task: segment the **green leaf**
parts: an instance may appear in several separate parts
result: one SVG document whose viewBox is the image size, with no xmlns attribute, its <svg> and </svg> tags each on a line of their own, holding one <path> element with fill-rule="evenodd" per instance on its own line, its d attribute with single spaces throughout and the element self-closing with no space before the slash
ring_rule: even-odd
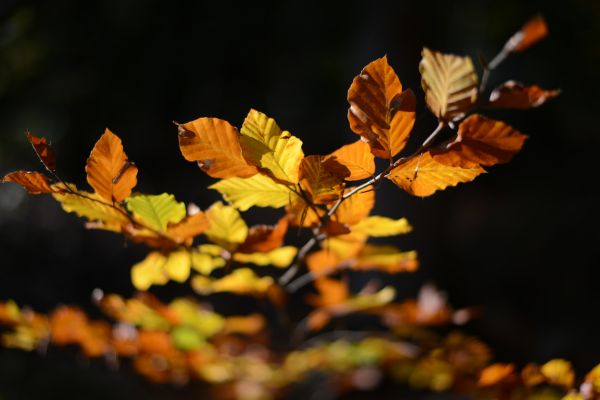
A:
<svg viewBox="0 0 600 400">
<path fill-rule="evenodd" d="M 179 223 L 186 215 L 186 209 L 184 203 L 177 202 L 172 194 L 163 193 L 159 195 L 139 195 L 130 197 L 126 199 L 127 207 L 140 221 L 146 224 L 151 228 L 160 231 L 165 231 L 169 223 Z"/>
</svg>

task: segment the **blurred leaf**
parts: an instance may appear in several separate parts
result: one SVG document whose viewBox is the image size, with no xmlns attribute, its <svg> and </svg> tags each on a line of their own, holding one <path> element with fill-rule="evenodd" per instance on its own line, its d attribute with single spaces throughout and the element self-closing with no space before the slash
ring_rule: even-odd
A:
<svg viewBox="0 0 600 400">
<path fill-rule="evenodd" d="M 227 292 L 244 295 L 264 294 L 274 283 L 273 279 L 267 276 L 263 277 L 259 277 L 250 268 L 241 268 L 233 271 L 222 278 L 216 279 L 212 279 L 201 276 L 195 276 L 192 280 L 192 287 L 198 293 L 203 295 L 220 292 Z"/>
<path fill-rule="evenodd" d="M 520 52 L 525 50 L 534 44 L 546 37 L 548 33 L 548 29 L 545 20 L 540 14 L 531 19 L 517 32 L 508 40 L 504 47 L 505 51 L 512 52 Z"/>
<path fill-rule="evenodd" d="M 224 205 L 220 202 L 215 202 L 206 212 L 209 223 L 209 229 L 205 231 L 205 235 L 213 242 L 223 247 L 229 251 L 236 249 L 240 244 L 244 242 L 248 234 L 248 227 L 237 210 L 233 207 Z"/>
<path fill-rule="evenodd" d="M 374 237 L 378 237 L 393 236 L 407 233 L 411 231 L 412 229 L 406 218 L 403 218 L 396 220 L 386 217 L 380 216 L 370 216 L 365 218 L 350 227 L 353 233 L 362 233 Z"/>
<path fill-rule="evenodd" d="M 525 86 L 521 83 L 511 80 L 495 88 L 490 95 L 488 106 L 499 108 L 505 108 L 526 109 L 538 107 L 542 105 L 547 101 L 556 97 L 560 94 L 560 90 L 546 90 L 536 85 Z"/>
<path fill-rule="evenodd" d="M 235 261 L 242 263 L 251 263 L 260 266 L 266 266 L 271 265 L 280 268 L 284 268 L 290 265 L 297 253 L 297 248 L 293 246 L 285 246 L 271 250 L 267 252 L 243 253 L 236 252 L 233 257 Z"/>
</svg>

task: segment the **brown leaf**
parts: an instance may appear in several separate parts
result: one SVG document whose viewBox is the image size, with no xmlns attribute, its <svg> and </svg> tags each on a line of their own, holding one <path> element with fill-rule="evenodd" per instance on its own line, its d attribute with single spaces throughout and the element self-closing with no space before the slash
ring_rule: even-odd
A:
<svg viewBox="0 0 600 400">
<path fill-rule="evenodd" d="M 371 177 L 375 171 L 375 166 L 374 157 L 370 150 L 369 145 L 361 140 L 359 140 L 351 144 L 344 146 L 327 156 L 326 160 L 334 160 L 346 167 L 349 171 L 349 175 L 344 177 L 345 180 L 350 181 L 362 180 Z"/>
<path fill-rule="evenodd" d="M 438 190 L 442 190 L 449 186 L 455 186 L 459 183 L 472 181 L 478 175 L 485 172 L 481 167 L 465 168 L 455 167 L 436 161 L 429 151 L 417 156 L 411 158 L 406 162 L 393 169 L 387 177 L 410 194 L 415 196 L 426 197 Z"/>
<path fill-rule="evenodd" d="M 560 94 L 560 90 L 546 90 L 536 85 L 525 86 L 518 82 L 510 80 L 506 82 L 495 89 L 491 93 L 488 105 L 492 107 L 501 108 L 506 108 L 525 109 L 534 108 L 540 106 L 549 100 L 556 97 Z"/>
<path fill-rule="evenodd" d="M 517 32 L 508 40 L 504 47 L 505 51 L 512 52 L 520 52 L 525 50 L 534 44 L 546 37 L 548 33 L 548 29 L 545 20 L 540 14 L 531 19 Z"/>
<path fill-rule="evenodd" d="M 495 363 L 487 367 L 481 371 L 480 376 L 478 382 L 478 386 L 484 387 L 488 386 L 492 386 L 496 385 L 505 381 L 510 377 L 514 375 L 514 365 L 512 364 Z"/>
<path fill-rule="evenodd" d="M 353 81 L 348 92 L 348 101 L 350 105 L 348 112 L 348 117 L 351 129 L 365 139 L 371 148 L 373 154 L 381 158 L 390 159 L 403 149 L 414 124 L 416 100 L 413 93 L 409 90 L 402 92 L 402 86 L 396 74 L 385 56 L 368 64 Z"/>
<path fill-rule="evenodd" d="M 431 152 L 436 162 L 453 167 L 468 168 L 475 168 L 479 166 L 492 166 L 497 164 L 509 162 L 516 153 L 520 151 L 527 137 L 501 121 L 492 120 L 478 114 L 474 114 L 462 121 L 455 138 L 440 148 L 432 149 Z"/>
<path fill-rule="evenodd" d="M 313 204 L 326 204 L 335 201 L 339 198 L 341 191 L 341 184 L 344 179 L 332 173 L 324 167 L 325 156 L 315 155 L 311 155 L 302 159 L 300 166 L 300 182 L 303 188 L 311 198 Z"/>
<path fill-rule="evenodd" d="M 287 231 L 289 223 L 287 217 L 282 217 L 275 226 L 263 225 L 257 225 L 249 228 L 248 235 L 245 242 L 235 251 L 249 254 L 259 252 L 267 252 L 282 246 L 285 235 Z"/>
<path fill-rule="evenodd" d="M 129 196 L 133 188 L 137 183 L 137 168 L 133 163 L 129 162 L 123 148 L 121 140 L 107 128 L 94 147 L 87 161 L 86 168 L 87 180 L 91 187 L 104 199 L 109 202 L 120 202 Z"/>
<path fill-rule="evenodd" d="M 250 177 L 258 172 L 255 166 L 249 164 L 243 156 L 237 129 L 226 121 L 216 118 L 200 118 L 178 126 L 178 133 L 180 150 L 186 160 L 197 162 L 200 168 L 210 176 L 215 178 Z"/>
<path fill-rule="evenodd" d="M 47 178 L 44 174 L 38 172 L 20 171 L 16 171 L 6 175 L 2 178 L 2 182 L 12 182 L 18 184 L 28 191 L 29 194 L 39 194 L 52 193 L 53 189 L 51 188 Z"/>
<path fill-rule="evenodd" d="M 51 172 L 55 172 L 56 168 L 56 164 L 55 155 L 53 150 L 50 146 L 47 139 L 43 137 L 38 137 L 27 131 L 27 138 L 43 165 Z"/>
</svg>

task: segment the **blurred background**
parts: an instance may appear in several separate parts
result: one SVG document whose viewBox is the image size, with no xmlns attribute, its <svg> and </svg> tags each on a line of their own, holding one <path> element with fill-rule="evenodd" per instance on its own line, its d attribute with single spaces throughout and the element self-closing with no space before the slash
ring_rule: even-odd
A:
<svg viewBox="0 0 600 400">
<path fill-rule="evenodd" d="M 264 112 L 303 140 L 305 154 L 327 153 L 358 138 L 348 128 L 346 93 L 352 79 L 369 62 L 386 54 L 405 86 L 417 91 L 419 111 L 425 112 L 417 67 L 422 47 L 491 59 L 504 43 L 525 21 L 538 12 L 546 17 L 551 32 L 548 38 L 525 53 L 509 58 L 492 77 L 490 88 L 510 78 L 564 91 L 561 96 L 537 110 L 490 113 L 531 136 L 524 149 L 510 164 L 496 167 L 473 183 L 452 188 L 426 199 L 411 198 L 387 182 L 379 187 L 375 213 L 410 219 L 415 232 L 394 241 L 400 248 L 419 250 L 422 266 L 417 274 L 392 277 L 401 289 L 399 298 L 414 296 L 422 282 L 434 282 L 449 295 L 450 303 L 457 307 L 480 305 L 484 311 L 480 319 L 465 328 L 493 346 L 497 361 L 543 362 L 552 357 L 569 358 L 582 373 L 600 361 L 598 230 L 597 153 L 600 137 L 595 115 L 600 107 L 597 68 L 600 63 L 600 3 L 588 0 L 524 2 L 519 0 L 431 2 L 427 1 L 334 2 L 304 1 L 264 3 L 253 2 L 105 1 L 0 1 L 0 176 L 17 169 L 41 168 L 24 135 L 25 130 L 50 138 L 58 156 L 60 176 L 85 187 L 84 161 L 106 126 L 122 137 L 128 155 L 140 168 L 138 189 L 147 193 L 172 192 L 182 201 L 193 201 L 204 208 L 219 198 L 205 187 L 212 181 L 180 156 L 173 121 L 186 122 L 204 115 L 222 118 L 240 126 L 250 106 Z M 51 198 L 27 196 L 16 184 L 0 185 L 0 300 L 11 299 L 45 312 L 62 303 L 79 304 L 92 311 L 90 295 L 94 288 L 130 295 L 129 267 L 143 257 L 144 249 L 125 245 L 121 236 L 86 230 L 76 216 L 64 214 Z M 0 400 L 45 398 L 184 399 L 198 397 L 194 387 L 183 389 L 149 384 L 128 369 L 112 372 L 101 362 L 88 362 L 69 350 L 53 349 L 45 356 L 0 348 Z M 436 125 L 432 117 L 426 116 L 420 119 L 409 144 L 416 147 Z M 250 221 L 273 223 L 279 214 L 246 214 Z"/>
</svg>

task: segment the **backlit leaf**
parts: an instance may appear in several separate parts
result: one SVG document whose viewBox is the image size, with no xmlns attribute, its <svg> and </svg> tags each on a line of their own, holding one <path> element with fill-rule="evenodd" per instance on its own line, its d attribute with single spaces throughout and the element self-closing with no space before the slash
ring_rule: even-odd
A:
<svg viewBox="0 0 600 400">
<path fill-rule="evenodd" d="M 406 219 L 403 218 L 396 220 L 387 217 L 377 216 L 370 216 L 351 226 L 351 231 L 354 233 L 362 233 L 374 237 L 391 236 L 398 235 L 410 232 L 412 228 Z"/>
<path fill-rule="evenodd" d="M 325 168 L 324 164 L 325 160 L 324 156 L 312 155 L 304 158 L 301 163 L 300 170 L 300 178 L 302 186 L 312 200 L 313 204 L 326 204 L 334 201 L 339 198 L 341 190 L 340 186 L 343 180 L 340 176 L 335 175 Z"/>
<path fill-rule="evenodd" d="M 147 290 L 153 285 L 163 285 L 170 281 L 164 268 L 166 261 L 166 257 L 158 252 L 150 252 L 144 260 L 134 265 L 131 270 L 131 277 L 134 287 L 139 290 Z"/>
<path fill-rule="evenodd" d="M 190 351 L 195 350 L 203 346 L 205 342 L 205 338 L 201 336 L 197 330 L 190 326 L 182 325 L 174 328 L 170 333 L 172 342 L 176 348 L 186 351 Z"/>
<path fill-rule="evenodd" d="M 534 44 L 546 37 L 548 33 L 548 29 L 545 20 L 540 14 L 531 19 L 517 32 L 508 40 L 504 47 L 505 51 L 512 52 L 520 52 L 525 50 Z"/>
<path fill-rule="evenodd" d="M 213 270 L 225 266 L 226 262 L 223 258 L 210 255 L 211 254 L 203 253 L 200 249 L 200 251 L 191 253 L 191 264 L 194 269 L 201 274 L 207 276 L 211 274 Z"/>
<path fill-rule="evenodd" d="M 282 217 L 275 226 L 265 225 L 258 225 L 250 227 L 247 237 L 243 244 L 237 249 L 237 252 L 245 253 L 266 252 L 282 246 L 285 234 L 287 233 L 289 223 L 287 217 Z"/>
<path fill-rule="evenodd" d="M 573 386 L 575 379 L 575 374 L 573 369 L 571 363 L 563 359 L 554 359 L 542 365 L 540 369 L 542 374 L 544 375 L 550 384 L 562 386 L 568 389 Z"/>
<path fill-rule="evenodd" d="M 23 187 L 28 193 L 36 195 L 37 194 L 53 193 L 53 189 L 51 188 L 47 177 L 43 174 L 38 172 L 20 171 L 15 171 L 4 176 L 1 181 L 2 183 L 7 182 L 13 182 Z"/>
<path fill-rule="evenodd" d="M 254 206 L 279 208 L 288 205 L 297 195 L 288 187 L 275 181 L 268 176 L 260 174 L 247 178 L 238 178 L 236 177 L 222 180 L 208 187 L 214 189 L 223 195 L 224 199 L 240 210 L 245 211 Z"/>
<path fill-rule="evenodd" d="M 77 216 L 85 218 L 92 222 L 100 221 L 113 227 L 118 230 L 121 225 L 129 223 L 129 220 L 124 210 L 117 205 L 112 206 L 106 203 L 96 194 L 77 190 L 74 185 L 68 184 L 72 191 L 66 191 L 62 184 L 52 185 L 59 192 L 54 192 L 53 196 L 61 205 L 64 211 L 75 213 Z"/>
<path fill-rule="evenodd" d="M 169 278 L 177 282 L 185 282 L 188 278 L 190 274 L 191 260 L 191 255 L 186 251 L 177 251 L 169 254 L 167 258 L 163 267 L 165 272 Z"/>
<path fill-rule="evenodd" d="M 375 196 L 373 187 L 370 186 L 366 188 L 343 201 L 335 213 L 335 219 L 339 222 L 351 225 L 358 223 L 369 215 L 375 203 Z"/>
<path fill-rule="evenodd" d="M 205 230 L 205 235 L 213 242 L 221 246 L 230 251 L 232 251 L 245 241 L 248 233 L 248 227 L 237 210 L 233 207 L 224 205 L 220 202 L 216 202 L 206 211 L 206 215 L 209 221 L 209 229 Z"/>
<path fill-rule="evenodd" d="M 43 137 L 38 137 L 28 132 L 27 133 L 27 138 L 43 165 L 50 171 L 55 172 L 56 170 L 56 161 L 54 152 L 49 143 L 47 139 Z"/>
<path fill-rule="evenodd" d="M 422 52 L 422 59 L 419 66 L 422 78 L 421 82 L 425 95 L 426 102 L 429 108 L 438 119 L 449 122 L 462 118 L 467 110 L 476 102 L 478 91 L 478 80 L 472 62 L 470 58 L 437 52 L 424 48 Z"/>
<path fill-rule="evenodd" d="M 237 129 L 226 121 L 216 118 L 200 118 L 193 121 L 179 125 L 179 144 L 182 154 L 186 160 L 197 162 L 200 168 L 210 176 L 216 178 L 249 177 L 257 173 L 256 168 L 247 162 L 242 153 Z"/>
<path fill-rule="evenodd" d="M 290 246 L 285 246 L 266 252 L 260 252 L 248 254 L 246 253 L 235 253 L 233 257 L 235 261 L 242 263 L 250 263 L 261 266 L 271 265 L 275 267 L 284 268 L 290 265 L 297 253 L 297 248 Z"/>
<path fill-rule="evenodd" d="M 302 141 L 287 131 L 282 131 L 273 119 L 260 112 L 252 109 L 247 116 L 240 131 L 241 135 L 240 140 L 244 156 L 250 160 L 257 166 L 270 172 L 276 179 L 294 184 L 298 183 L 300 162 L 304 156 L 302 149 Z"/>
<path fill-rule="evenodd" d="M 234 333 L 250 335 L 255 334 L 259 332 L 264 328 L 265 324 L 265 319 L 262 315 L 258 314 L 253 314 L 245 316 L 238 316 L 226 317 L 224 326 L 223 330 L 225 334 L 230 334 Z"/>
<path fill-rule="evenodd" d="M 546 90 L 536 85 L 525 86 L 518 82 L 510 80 L 493 90 L 490 96 L 488 105 L 492 107 L 501 108 L 506 108 L 525 109 L 539 107 L 547 101 L 558 96 L 561 90 Z"/>
<path fill-rule="evenodd" d="M 100 197 L 109 202 L 120 202 L 129 196 L 133 188 L 137 183 L 137 167 L 129 161 L 123 149 L 122 143 L 120 139 L 107 128 L 104 133 L 95 145 L 87 161 L 86 168 L 87 180 L 90 185 Z"/>
<path fill-rule="evenodd" d="M 362 270 L 374 269 L 389 273 L 408 272 L 414 271 L 418 268 L 417 253 L 414 251 L 403 252 L 394 246 L 374 245 L 367 244 L 362 248 L 357 257 L 356 261 L 352 266 L 353 269 Z"/>
<path fill-rule="evenodd" d="M 496 164 L 509 162 L 512 158 L 522 147 L 527 137 L 510 126 L 500 121 L 490 119 L 474 113 L 460 123 L 456 137 L 439 148 L 431 150 L 435 161 L 452 167 L 475 168 L 480 165 L 485 166 L 492 166 Z"/>
<path fill-rule="evenodd" d="M 328 156 L 327 159 L 333 158 L 341 164 L 348 168 L 350 175 L 344 178 L 346 181 L 353 181 L 365 179 L 370 177 L 374 174 L 375 170 L 374 156 L 371 152 L 368 144 L 361 140 L 359 140 L 351 144 L 346 145 L 335 151 Z"/>
<path fill-rule="evenodd" d="M 497 363 L 489 366 L 482 370 L 478 382 L 478 386 L 491 386 L 495 385 L 504 381 L 514 373 L 514 364 L 507 364 Z"/>
<path fill-rule="evenodd" d="M 414 124 L 416 103 L 414 95 L 410 90 L 402 92 L 402 86 L 396 74 L 385 56 L 368 64 L 353 81 L 348 93 L 348 100 L 350 104 L 348 115 L 351 129 L 365 139 L 371 148 L 372 153 L 380 158 L 390 159 L 403 149 Z"/>
<path fill-rule="evenodd" d="M 189 242 L 195 237 L 199 235 L 208 229 L 209 223 L 206 215 L 202 212 L 197 212 L 196 214 L 186 217 L 177 223 L 168 225 L 167 232 L 168 236 L 180 243 Z"/>
<path fill-rule="evenodd" d="M 126 202 L 128 210 L 133 213 L 136 218 L 151 228 L 158 231 L 166 231 L 167 226 L 170 222 L 175 224 L 181 221 L 186 215 L 186 208 L 183 202 L 177 202 L 172 194 L 163 193 L 159 195 L 138 195 L 127 198 Z"/>
<path fill-rule="evenodd" d="M 221 292 L 227 292 L 239 294 L 259 294 L 264 293 L 268 290 L 270 286 L 274 284 L 273 278 L 267 276 L 263 277 L 259 277 L 250 268 L 241 268 L 233 271 L 229 274 L 219 279 L 212 279 L 201 276 L 195 276 L 192 280 L 192 286 L 197 293 L 202 294 L 207 294 Z"/>
<path fill-rule="evenodd" d="M 438 190 L 442 190 L 449 186 L 455 186 L 459 183 L 472 181 L 478 175 L 485 172 L 481 167 L 463 168 L 450 166 L 436 161 L 428 151 L 420 155 L 414 156 L 406 162 L 393 169 L 387 177 L 397 185 L 402 188 L 410 194 L 415 196 L 426 197 Z"/>
</svg>

